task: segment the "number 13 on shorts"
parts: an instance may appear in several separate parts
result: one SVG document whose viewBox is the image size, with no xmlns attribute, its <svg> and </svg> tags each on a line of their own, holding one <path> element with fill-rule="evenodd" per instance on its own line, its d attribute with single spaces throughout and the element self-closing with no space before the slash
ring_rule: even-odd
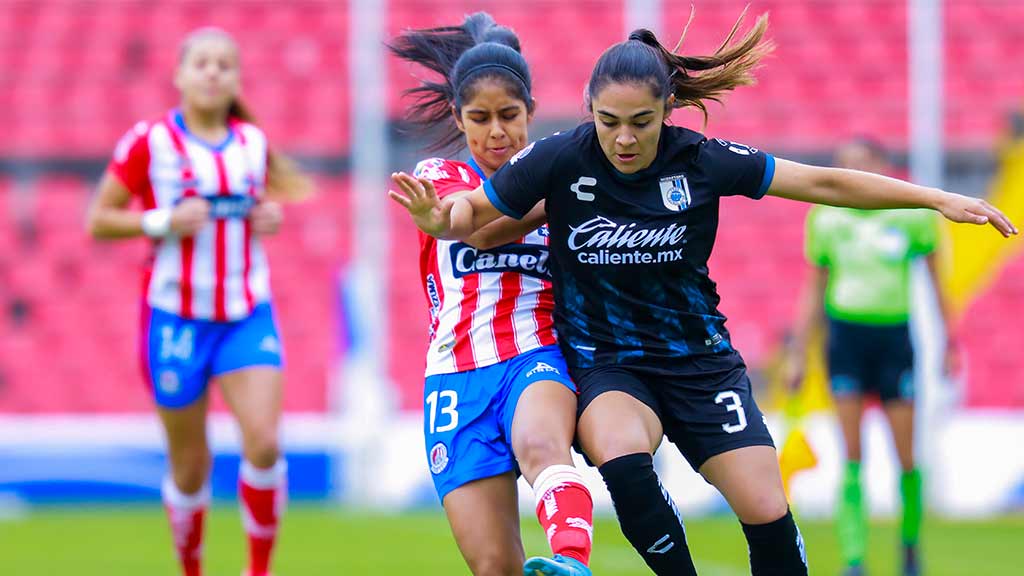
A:
<svg viewBox="0 0 1024 576">
<path fill-rule="evenodd" d="M 715 403 L 722 405 L 730 412 L 736 412 L 737 423 L 726 423 L 722 425 L 723 430 L 730 434 L 742 431 L 747 427 L 747 418 L 739 395 L 733 391 L 722 391 L 715 398 Z"/>
<path fill-rule="evenodd" d="M 457 428 L 459 419 L 457 410 L 458 402 L 458 396 L 456 392 L 452 390 L 442 390 L 431 392 L 426 398 L 426 402 L 429 407 L 429 430 L 430 434 L 447 432 Z"/>
</svg>

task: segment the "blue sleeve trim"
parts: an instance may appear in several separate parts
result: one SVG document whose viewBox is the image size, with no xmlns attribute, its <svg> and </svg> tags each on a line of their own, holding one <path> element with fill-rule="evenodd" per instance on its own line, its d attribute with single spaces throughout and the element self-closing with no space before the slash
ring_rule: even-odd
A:
<svg viewBox="0 0 1024 576">
<path fill-rule="evenodd" d="M 758 199 L 762 198 L 767 192 L 771 185 L 774 177 L 775 167 L 775 158 L 770 154 L 765 153 L 765 165 L 763 177 L 758 192 L 753 198 Z"/>
<path fill-rule="evenodd" d="M 522 219 L 525 215 L 525 213 L 519 213 L 510 208 L 505 202 L 501 200 L 490 179 L 483 183 L 483 187 L 487 197 L 496 208 L 504 214 L 516 219 Z"/>
</svg>

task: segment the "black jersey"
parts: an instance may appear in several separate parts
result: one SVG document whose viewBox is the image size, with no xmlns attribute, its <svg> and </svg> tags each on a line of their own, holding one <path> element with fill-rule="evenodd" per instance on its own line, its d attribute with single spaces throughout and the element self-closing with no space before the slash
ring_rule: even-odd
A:
<svg viewBox="0 0 1024 576">
<path fill-rule="evenodd" d="M 656 158 L 651 166 L 634 174 L 623 174 L 614 168 L 599 146 L 593 122 L 530 144 L 500 169 L 483 185 L 491 202 L 504 213 L 520 219 L 540 200 L 546 200 L 556 307 L 555 321 L 563 351 L 570 366 L 581 368 L 614 364 L 653 364 L 733 350 L 723 316 L 718 310 L 719 296 L 706 268 L 717 233 L 720 196 L 739 195 L 760 199 L 767 191 L 774 173 L 774 158 L 761 151 L 677 127 L 663 126 Z"/>
</svg>

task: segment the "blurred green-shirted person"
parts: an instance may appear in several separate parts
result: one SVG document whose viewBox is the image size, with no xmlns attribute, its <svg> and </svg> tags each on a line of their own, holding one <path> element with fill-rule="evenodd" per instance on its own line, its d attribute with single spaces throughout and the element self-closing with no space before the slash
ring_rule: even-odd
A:
<svg viewBox="0 0 1024 576">
<path fill-rule="evenodd" d="M 922 479 L 914 461 L 913 438 L 914 356 L 908 323 L 911 301 L 911 268 L 916 259 L 925 258 L 938 294 L 948 335 L 952 335 L 951 317 L 938 279 L 935 253 L 939 236 L 938 221 L 931 212 L 920 210 L 869 211 L 816 205 L 807 216 L 806 255 L 813 268 L 799 308 L 799 318 L 788 363 L 791 383 L 795 386 L 802 380 L 809 334 L 821 323 L 825 323 L 828 372 L 846 447 L 846 461 L 838 500 L 837 527 L 846 576 L 863 576 L 867 536 L 867 521 L 861 481 L 861 420 L 864 394 L 878 395 L 891 428 L 902 471 L 900 484 L 903 506 L 902 535 L 904 576 L 916 576 L 920 573 L 917 546 L 922 517 Z M 886 174 L 889 168 L 884 149 L 870 140 L 858 140 L 841 147 L 835 159 L 840 167 Z M 954 346 L 946 345 L 945 370 L 954 370 L 957 360 Z"/>
</svg>

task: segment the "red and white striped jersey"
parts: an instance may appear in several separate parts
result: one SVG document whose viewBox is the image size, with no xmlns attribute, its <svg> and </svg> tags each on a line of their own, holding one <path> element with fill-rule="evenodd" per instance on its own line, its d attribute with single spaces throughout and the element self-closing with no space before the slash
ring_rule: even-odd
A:
<svg viewBox="0 0 1024 576">
<path fill-rule="evenodd" d="M 488 250 L 480 250 L 461 242 L 438 240 L 420 232 L 421 272 L 430 312 L 430 341 L 426 365 L 426 376 L 472 370 L 505 361 L 533 349 L 557 343 L 552 317 L 554 304 L 549 268 L 547 227 L 543 226 L 516 242 Z M 419 162 L 414 175 L 432 180 L 439 196 L 475 189 L 483 182 L 482 173 L 471 163 L 432 158 Z"/>
<path fill-rule="evenodd" d="M 210 220 L 194 237 L 168 236 L 155 242 L 145 297 L 150 306 L 186 318 L 219 321 L 229 321 L 247 317 L 256 305 L 270 299 L 269 270 L 265 254 L 258 239 L 252 235 L 248 214 L 265 190 L 267 143 L 263 132 L 252 124 L 232 121 L 225 141 L 215 146 L 197 139 L 189 133 L 179 111 L 173 111 L 154 123 L 141 122 L 120 139 L 108 169 L 141 201 L 144 209 L 171 208 L 183 199 L 195 196 L 204 198 L 211 203 Z"/>
</svg>

